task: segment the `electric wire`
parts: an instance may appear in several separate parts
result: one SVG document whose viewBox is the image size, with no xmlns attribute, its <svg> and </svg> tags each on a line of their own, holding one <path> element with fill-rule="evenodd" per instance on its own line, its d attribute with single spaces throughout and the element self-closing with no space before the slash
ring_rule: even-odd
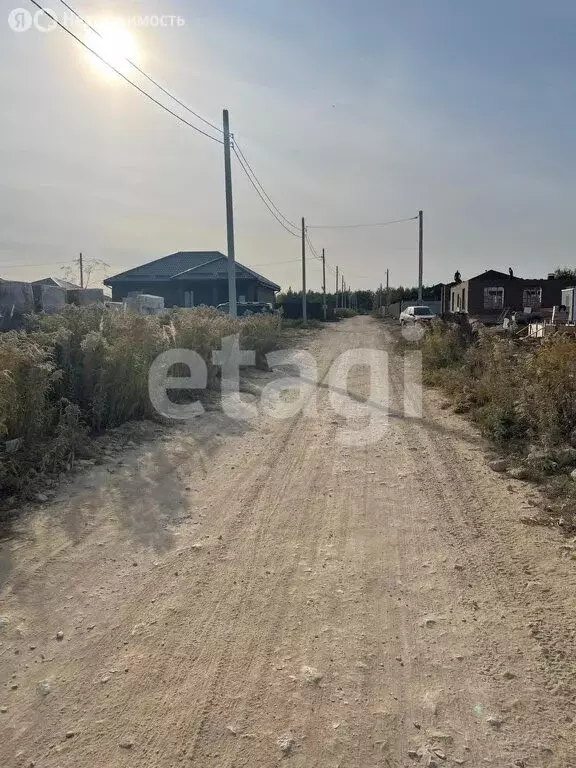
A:
<svg viewBox="0 0 576 768">
<path fill-rule="evenodd" d="M 95 51 L 73 32 L 48 12 L 35 0 L 30 0 L 30 2 L 50 18 L 63 30 L 71 36 L 87 50 L 95 56 L 135 89 L 158 106 L 181 122 L 194 130 L 219 144 L 223 144 L 223 141 L 207 133 L 173 111 L 131 80 L 110 63 L 102 56 Z"/>
</svg>

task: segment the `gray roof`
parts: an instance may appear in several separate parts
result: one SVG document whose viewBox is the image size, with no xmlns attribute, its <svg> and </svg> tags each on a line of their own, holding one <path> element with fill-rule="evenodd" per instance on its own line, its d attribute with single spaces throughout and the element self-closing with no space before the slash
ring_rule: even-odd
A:
<svg viewBox="0 0 576 768">
<path fill-rule="evenodd" d="M 227 257 L 219 251 L 209 251 L 207 252 L 177 252 L 108 278 L 103 281 L 105 285 L 110 286 L 115 282 L 184 280 L 189 279 L 227 279 Z M 262 284 L 276 291 L 281 290 L 279 286 L 256 272 L 236 262 L 236 273 L 237 277 L 251 278 Z"/>
<path fill-rule="evenodd" d="M 68 290 L 80 290 L 80 286 L 66 280 L 60 278 L 54 277 L 48 277 L 38 280 L 32 282 L 32 285 L 47 285 L 59 287 Z"/>
</svg>

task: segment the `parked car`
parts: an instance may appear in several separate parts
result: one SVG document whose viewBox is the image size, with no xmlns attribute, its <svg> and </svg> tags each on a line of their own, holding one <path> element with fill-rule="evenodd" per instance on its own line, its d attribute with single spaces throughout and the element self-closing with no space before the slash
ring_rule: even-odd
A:
<svg viewBox="0 0 576 768">
<path fill-rule="evenodd" d="M 419 322 L 427 323 L 434 319 L 437 315 L 432 312 L 428 306 L 420 306 L 410 306 L 404 309 L 400 315 L 400 324 L 402 325 Z"/>
</svg>

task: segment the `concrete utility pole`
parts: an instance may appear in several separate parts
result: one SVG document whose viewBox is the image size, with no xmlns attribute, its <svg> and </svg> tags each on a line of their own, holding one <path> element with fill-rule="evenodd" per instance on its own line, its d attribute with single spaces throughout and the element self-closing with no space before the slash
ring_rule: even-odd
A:
<svg viewBox="0 0 576 768">
<path fill-rule="evenodd" d="M 387 267 L 386 274 L 386 299 L 385 308 L 386 306 L 385 314 L 388 315 L 389 309 L 389 270 Z"/>
<path fill-rule="evenodd" d="M 326 282 L 325 259 L 325 250 L 323 247 L 322 252 L 322 258 L 323 280 L 323 312 L 324 322 L 327 318 L 326 292 Z"/>
<path fill-rule="evenodd" d="M 237 315 L 237 300 L 236 283 L 233 208 L 231 164 L 231 158 L 230 149 L 231 147 L 228 109 L 223 109 L 223 118 L 224 150 L 225 180 L 226 209 L 227 231 L 227 252 L 229 308 L 229 314 L 234 317 Z"/>
<path fill-rule="evenodd" d="M 306 280 L 306 235 L 305 220 L 303 216 L 301 225 L 302 227 L 302 310 L 303 322 L 307 322 L 307 303 Z"/>
<path fill-rule="evenodd" d="M 83 290 L 84 287 L 83 270 L 83 256 L 82 252 L 80 252 L 79 257 L 79 264 L 80 282 L 80 286 Z"/>
<path fill-rule="evenodd" d="M 336 268 L 336 281 L 335 302 L 335 308 L 338 309 L 338 302 L 339 282 L 339 269 L 337 265 Z"/>
<path fill-rule="evenodd" d="M 423 279 L 423 212 L 424 211 L 420 210 L 418 215 L 419 221 L 419 261 L 418 284 L 418 303 L 422 305 L 423 295 L 423 287 L 422 283 Z"/>
<path fill-rule="evenodd" d="M 343 276 L 341 276 L 341 287 L 342 305 L 342 309 L 346 308 L 345 307 L 345 284 Z"/>
</svg>

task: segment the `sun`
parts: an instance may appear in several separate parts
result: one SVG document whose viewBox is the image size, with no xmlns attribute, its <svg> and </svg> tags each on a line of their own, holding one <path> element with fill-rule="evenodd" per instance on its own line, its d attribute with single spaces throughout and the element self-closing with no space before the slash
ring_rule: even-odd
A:
<svg viewBox="0 0 576 768">
<path fill-rule="evenodd" d="M 115 77 L 115 74 L 108 64 L 123 73 L 129 70 L 127 59 L 134 61 L 138 54 L 138 49 L 134 38 L 121 22 L 107 20 L 100 23 L 95 23 L 94 27 L 103 37 L 93 34 L 88 44 L 98 55 L 89 54 L 91 64 L 97 72 L 105 76 Z"/>
</svg>

